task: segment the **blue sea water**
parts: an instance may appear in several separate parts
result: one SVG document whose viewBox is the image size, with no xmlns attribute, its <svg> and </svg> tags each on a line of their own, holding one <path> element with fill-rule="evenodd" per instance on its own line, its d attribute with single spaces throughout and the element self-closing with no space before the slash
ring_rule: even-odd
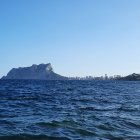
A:
<svg viewBox="0 0 140 140">
<path fill-rule="evenodd" d="M 12 80 L 0 80 L 0 140 L 140 140 L 140 82 L 111 81 L 54 81 Z"/>
</svg>

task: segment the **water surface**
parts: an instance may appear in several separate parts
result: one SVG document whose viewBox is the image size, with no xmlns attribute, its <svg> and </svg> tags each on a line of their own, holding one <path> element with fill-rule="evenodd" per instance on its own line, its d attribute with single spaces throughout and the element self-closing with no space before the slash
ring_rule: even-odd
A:
<svg viewBox="0 0 140 140">
<path fill-rule="evenodd" d="M 0 140 L 140 140 L 140 82 L 109 81 L 37 81 L 29 80 L 31 81 L 9 80 L 0 80 Z"/>
</svg>

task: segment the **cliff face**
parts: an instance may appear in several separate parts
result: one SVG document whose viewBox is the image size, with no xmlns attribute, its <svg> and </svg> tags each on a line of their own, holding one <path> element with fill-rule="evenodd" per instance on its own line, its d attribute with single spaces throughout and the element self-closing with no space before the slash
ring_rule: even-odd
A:
<svg viewBox="0 0 140 140">
<path fill-rule="evenodd" d="M 18 68 L 14 68 L 8 72 L 7 76 L 5 76 L 1 79 L 33 79 L 48 80 L 64 80 L 68 78 L 59 75 L 53 72 L 53 69 L 50 63 L 47 64 L 45 64 L 35 65 L 35 64 L 30 67 L 26 67 L 20 68 L 22 67 Z"/>
</svg>

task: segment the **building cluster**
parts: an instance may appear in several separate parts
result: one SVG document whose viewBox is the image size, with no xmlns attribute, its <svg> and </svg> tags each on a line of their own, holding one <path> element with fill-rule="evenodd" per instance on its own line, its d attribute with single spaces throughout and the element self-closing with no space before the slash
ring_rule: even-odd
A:
<svg viewBox="0 0 140 140">
<path fill-rule="evenodd" d="M 122 78 L 121 77 L 121 75 L 108 76 L 106 73 L 104 76 L 95 77 L 91 76 L 81 77 L 69 77 L 69 80 L 114 80 Z"/>
</svg>

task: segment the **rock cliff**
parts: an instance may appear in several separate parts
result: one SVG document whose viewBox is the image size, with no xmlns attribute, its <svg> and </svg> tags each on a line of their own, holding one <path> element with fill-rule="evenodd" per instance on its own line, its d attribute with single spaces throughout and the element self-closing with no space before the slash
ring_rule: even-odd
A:
<svg viewBox="0 0 140 140">
<path fill-rule="evenodd" d="M 24 67 L 14 68 L 8 72 L 7 76 L 2 77 L 2 79 L 33 79 L 48 80 L 66 80 L 67 78 L 58 74 L 57 75 L 54 71 L 53 73 L 53 69 L 50 63 L 46 64 L 42 64 L 36 65 L 35 64 L 30 67 Z"/>
</svg>

